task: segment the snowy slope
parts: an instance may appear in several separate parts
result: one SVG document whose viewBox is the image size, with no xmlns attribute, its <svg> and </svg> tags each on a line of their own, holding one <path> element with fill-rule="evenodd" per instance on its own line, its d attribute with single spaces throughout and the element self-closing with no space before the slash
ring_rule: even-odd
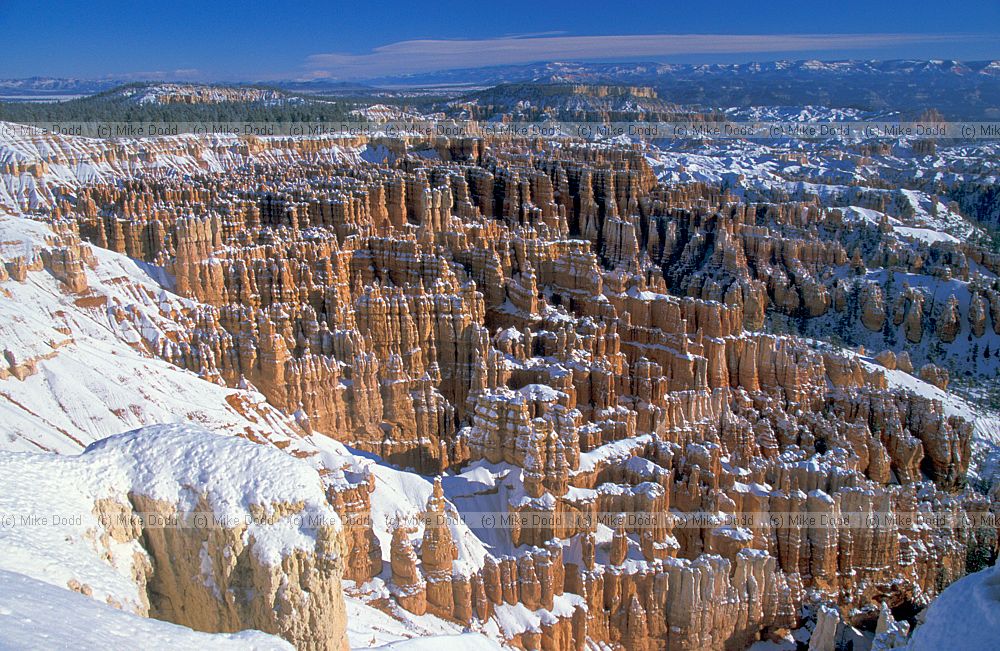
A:
<svg viewBox="0 0 1000 651">
<path fill-rule="evenodd" d="M 289 102 L 301 103 L 297 98 L 288 98 L 285 94 L 275 90 L 249 87 L 214 86 L 191 84 L 161 83 L 142 86 L 127 87 L 118 91 L 116 94 L 129 99 L 133 103 L 141 105 L 148 104 L 164 105 L 174 103 L 213 104 L 228 102 L 255 103 L 271 106 Z"/>
<path fill-rule="evenodd" d="M 70 591 L 61 589 L 21 574 L 0 570 L 0 649 L 18 650 L 24 649 L 50 650 L 75 648 L 94 649 L 113 649 L 136 648 L 136 641 L 141 640 L 142 649 L 193 649 L 245 651 L 270 650 L 292 650 L 292 646 L 279 638 L 256 631 L 248 631 L 232 634 L 207 634 L 162 621 L 140 617 Z"/>
<path fill-rule="evenodd" d="M 223 388 L 144 352 L 138 344 L 142 339 L 127 320 L 119 322 L 109 308 L 129 309 L 143 315 L 147 333 L 166 333 L 177 326 L 160 313 L 181 307 L 184 300 L 164 290 L 143 266 L 122 255 L 92 247 L 100 264 L 86 272 L 91 291 L 86 300 L 66 293 L 56 279 L 45 271 L 29 272 L 25 283 L 9 280 L 0 282 L 0 338 L 5 354 L 17 360 L 37 359 L 37 372 L 21 380 L 12 377 L 0 380 L 0 449 L 77 452 L 93 441 L 137 427 L 166 422 L 192 422 L 218 432 L 283 442 L 303 435 L 292 419 L 269 406 L 260 393 Z M 51 231 L 47 225 L 24 218 L 0 216 L 0 259 L 8 259 L 42 245 Z"/>
<path fill-rule="evenodd" d="M 488 622 L 481 631 L 471 632 L 461 624 L 439 618 L 430 614 L 415 615 L 400 607 L 390 596 L 388 587 L 382 579 L 376 579 L 358 587 L 351 582 L 344 581 L 347 616 L 347 635 L 352 649 L 365 649 L 380 648 L 413 640 L 413 644 L 419 644 L 418 640 L 431 639 L 438 641 L 440 651 L 464 648 L 464 644 L 471 644 L 474 649 L 501 649 L 499 629 L 493 621 Z"/>
<path fill-rule="evenodd" d="M 203 171 L 222 171 L 247 163 L 290 163 L 303 160 L 302 154 L 291 149 L 295 139 L 262 137 L 261 141 L 270 146 L 248 154 L 245 147 L 246 140 L 234 135 L 216 135 L 208 136 L 189 134 L 148 139 L 129 139 L 109 140 L 72 136 L 42 134 L 25 136 L 21 127 L 0 121 L 0 169 L 9 164 L 18 165 L 19 173 L 0 173 L 0 207 L 12 213 L 48 207 L 53 204 L 53 191 L 55 187 L 72 188 L 88 182 L 108 182 L 142 173 L 188 174 Z M 329 139 L 314 156 L 329 162 L 359 162 L 356 149 L 345 147 L 334 139 Z"/>
<path fill-rule="evenodd" d="M 941 649 L 956 648 L 985 651 L 989 649 L 996 649 L 1000 635 L 1000 564 L 967 576 L 949 586 L 932 603 L 926 614 L 924 623 L 916 628 L 907 647 L 910 651 L 936 651 Z"/>
<path fill-rule="evenodd" d="M 493 651 L 503 648 L 496 643 L 482 636 L 471 634 L 448 636 L 435 636 L 391 643 L 377 648 L 389 651 Z"/>
</svg>

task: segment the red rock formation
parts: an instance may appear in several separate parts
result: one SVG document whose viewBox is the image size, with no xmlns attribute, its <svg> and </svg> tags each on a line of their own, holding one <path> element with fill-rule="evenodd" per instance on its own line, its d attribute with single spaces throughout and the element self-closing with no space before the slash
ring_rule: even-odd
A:
<svg viewBox="0 0 1000 651">
<path fill-rule="evenodd" d="M 261 164 L 179 177 L 153 174 L 85 187 L 54 209 L 66 231 L 38 260 L 5 259 L 5 273 L 23 283 L 32 265 L 44 268 L 74 292 L 85 292 L 89 250 L 75 235 L 166 269 L 189 302 L 167 315 L 177 329 L 141 342 L 154 355 L 229 386 L 253 385 L 315 436 L 328 435 L 395 465 L 437 474 L 477 463 L 496 476 L 498 509 L 551 524 L 509 530 L 516 556 L 486 559 L 467 572 L 445 516 L 450 510 L 438 480 L 428 501 L 418 554 L 406 528 L 392 531 L 389 590 L 403 608 L 471 624 L 516 606 L 538 614 L 539 626 L 512 635 L 515 645 L 564 651 L 600 644 L 647 650 L 744 648 L 763 636 L 796 627 L 805 603 L 834 603 L 845 616 L 862 616 L 882 603 L 924 600 L 962 573 L 969 531 L 900 526 L 870 529 L 771 525 L 769 516 L 835 517 L 966 509 L 959 493 L 971 458 L 971 426 L 932 400 L 890 388 L 885 373 L 852 357 L 762 330 L 775 324 L 831 320 L 867 337 L 890 331 L 918 344 L 927 332 L 945 344 L 956 339 L 965 316 L 975 337 L 985 336 L 987 309 L 998 329 L 1000 289 L 979 281 L 966 316 L 956 300 L 935 308 L 920 289 L 851 277 L 881 267 L 940 277 L 968 275 L 968 260 L 959 247 L 903 248 L 885 227 L 868 227 L 872 246 L 844 248 L 845 213 L 808 202 L 742 203 L 716 186 L 660 186 L 639 149 L 514 140 L 434 140 L 435 160 L 405 155 L 409 141 L 387 141 L 394 163 L 346 163 L 323 153 L 330 144 L 306 139 L 250 139 L 229 144 L 236 159 L 254 151 Z M 615 522 L 611 539 L 598 544 L 597 514 L 701 513 L 753 516 L 766 526 Z M 381 550 L 370 527 L 347 527 L 348 578 L 366 582 L 381 571 Z M 371 483 L 330 488 L 329 499 L 346 522 L 369 513 Z M 885 351 L 876 358 L 886 368 L 913 372 L 909 354 Z M 176 152 L 196 158 L 207 145 L 179 138 Z M 133 155 L 110 145 L 79 160 Z M 945 388 L 947 374 L 924 366 L 920 376 Z M 128 309 L 117 308 L 114 318 L 138 320 Z M 157 142 L 152 159 L 170 149 Z"/>
</svg>

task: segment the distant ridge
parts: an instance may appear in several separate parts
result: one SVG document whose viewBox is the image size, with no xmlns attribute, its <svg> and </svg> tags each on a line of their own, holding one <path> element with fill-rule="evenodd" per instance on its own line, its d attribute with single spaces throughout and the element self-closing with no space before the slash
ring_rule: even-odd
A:
<svg viewBox="0 0 1000 651">
<path fill-rule="evenodd" d="M 865 75 L 882 74 L 904 75 L 913 74 L 947 74 L 964 76 L 979 75 L 1000 80 L 1000 60 L 971 61 L 943 60 L 847 60 L 825 61 L 809 59 L 731 64 L 678 64 L 650 62 L 543 62 L 527 64 L 457 69 L 373 78 L 366 81 L 372 85 L 487 84 L 522 82 L 581 82 L 610 83 L 668 77 L 726 76 L 806 73 L 835 76 L 861 74 Z"/>
<path fill-rule="evenodd" d="M 381 77 L 360 81 L 325 79 L 199 84 L 203 88 L 232 88 L 265 87 L 296 95 L 323 95 L 357 99 L 385 97 L 387 93 L 410 98 L 422 93 L 459 97 L 466 93 L 508 84 L 619 85 L 648 88 L 666 103 L 704 109 L 735 107 L 813 105 L 837 108 L 916 115 L 932 107 L 949 119 L 1000 120 L 1000 61 L 914 60 L 852 60 L 827 61 L 809 60 L 730 64 L 678 64 L 647 62 L 597 63 L 555 62 L 448 70 L 429 73 Z M 110 80 L 88 80 L 35 77 L 27 79 L 0 80 L 0 98 L 10 101 L 26 100 L 43 101 L 104 93 L 126 82 Z M 159 82 L 129 82 L 130 86 L 164 85 Z"/>
</svg>

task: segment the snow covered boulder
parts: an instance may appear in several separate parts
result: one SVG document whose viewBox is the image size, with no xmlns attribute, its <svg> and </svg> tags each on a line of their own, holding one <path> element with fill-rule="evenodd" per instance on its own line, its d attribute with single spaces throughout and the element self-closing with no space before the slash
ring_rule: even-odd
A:
<svg viewBox="0 0 1000 651">
<path fill-rule="evenodd" d="M 206 632 L 232 632 L 251 628 L 279 635 L 301 649 L 346 649 L 346 617 L 341 584 L 344 554 L 340 521 L 327 500 L 318 472 L 304 462 L 270 447 L 184 425 L 157 425 L 102 439 L 76 457 L 0 452 L 0 513 L 10 517 L 45 516 L 46 520 L 0 530 L 0 567 L 85 594 L 121 608 Z"/>
</svg>

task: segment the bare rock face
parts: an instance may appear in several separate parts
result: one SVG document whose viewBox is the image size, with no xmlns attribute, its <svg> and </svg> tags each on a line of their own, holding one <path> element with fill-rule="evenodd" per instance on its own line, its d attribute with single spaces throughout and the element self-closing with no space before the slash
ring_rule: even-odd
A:
<svg viewBox="0 0 1000 651">
<path fill-rule="evenodd" d="M 878 354 L 875 358 L 884 368 L 891 370 L 895 370 L 898 365 L 896 354 L 891 351 L 887 350 Z"/>
<path fill-rule="evenodd" d="M 958 300 L 953 294 L 949 298 L 938 317 L 937 333 L 942 342 L 949 343 L 955 340 L 961 328 L 961 319 L 958 307 Z"/>
<path fill-rule="evenodd" d="M 993 331 L 1000 334 L 1000 292 L 993 290 L 989 290 L 987 294 L 989 298 L 989 307 L 990 317 L 993 323 Z"/>
<path fill-rule="evenodd" d="M 146 528 L 141 533 L 143 544 L 150 556 L 152 570 L 146 587 L 150 595 L 150 615 L 203 631 L 226 632 L 252 628 L 280 635 L 300 648 L 325 649 L 346 649 L 346 616 L 339 582 L 344 570 L 345 549 L 337 518 L 322 492 L 292 501 L 266 501 L 258 503 L 251 497 L 245 497 L 249 519 L 256 524 L 207 530 L 182 528 Z M 285 550 L 280 539 L 282 529 L 292 527 L 291 518 L 311 518 L 321 523 L 307 547 Z M 167 521 L 179 511 L 176 502 L 134 492 L 129 496 L 134 511 Z M 212 495 L 183 495 L 186 503 L 204 513 L 219 513 Z M 254 453 L 266 448 L 244 443 L 245 467 L 252 470 Z M 241 467 L 226 463 L 226 472 L 240 475 Z M 164 439 L 165 432 L 153 436 Z M 192 581 L 191 577 L 202 577 L 201 581 Z"/>
<path fill-rule="evenodd" d="M 839 612 L 834 608 L 824 605 L 819 609 L 815 628 L 809 642 L 809 651 L 833 651 L 836 647 L 838 628 L 841 622 Z"/>
<path fill-rule="evenodd" d="M 903 351 L 896 356 L 896 367 L 900 370 L 912 374 L 914 370 L 913 364 L 907 351 Z"/>
<path fill-rule="evenodd" d="M 433 492 L 428 501 L 425 516 L 425 524 L 421 547 L 421 562 L 427 586 L 427 604 L 430 611 L 445 617 L 452 617 L 455 612 L 455 597 L 452 584 L 452 564 L 459 556 L 445 517 L 445 503 L 440 477 L 435 480 Z M 464 596 L 465 589 L 460 591 L 460 602 L 470 598 Z"/>
<path fill-rule="evenodd" d="M 933 364 L 925 364 L 919 371 L 920 378 L 942 389 L 947 389 L 949 378 L 948 372 L 944 369 Z"/>
<path fill-rule="evenodd" d="M 914 289 L 908 287 L 895 306 L 893 322 L 897 325 L 901 323 L 907 340 L 912 343 L 919 343 L 923 336 L 923 326 L 924 294 Z"/>
<path fill-rule="evenodd" d="M 865 286 L 861 299 L 861 320 L 865 327 L 870 330 L 876 332 L 880 332 L 885 322 L 887 313 L 884 295 L 880 286 L 872 283 Z"/>
<path fill-rule="evenodd" d="M 402 526 L 393 530 L 392 542 L 390 548 L 390 560 L 392 572 L 392 586 L 394 590 L 394 595 L 401 606 L 415 615 L 422 615 L 427 612 L 427 596 L 426 583 L 418 566 L 418 557 L 408 536 L 411 532 Z"/>
<path fill-rule="evenodd" d="M 371 505 L 370 496 L 374 489 L 374 475 L 369 474 L 362 483 L 342 485 L 330 485 L 327 490 L 328 500 L 346 524 L 343 531 L 347 559 L 344 566 L 344 578 L 363 583 L 380 574 L 383 566 L 382 549 L 370 523 Z"/>
<path fill-rule="evenodd" d="M 979 292 L 973 294 L 970 303 L 968 314 L 968 319 L 970 330 L 975 337 L 983 337 L 986 332 L 989 303 Z"/>
<path fill-rule="evenodd" d="M 209 632 L 229 632 L 251 628 L 277 634 L 295 643 L 298 648 L 325 649 L 347 649 L 344 628 L 346 618 L 339 578 L 343 573 L 343 543 L 336 528 L 322 528 L 317 531 L 316 546 L 311 550 L 292 553 L 281 558 L 279 565 L 271 565 L 261 560 L 262 551 L 244 543 L 245 526 L 216 530 L 204 536 L 176 534 L 177 529 L 157 528 L 143 531 L 143 544 L 151 556 L 152 571 L 147 587 L 151 600 L 150 616 Z M 177 515 L 175 505 L 133 494 L 131 501 L 135 510 L 168 521 Z M 259 517 L 280 519 L 302 515 L 301 504 L 271 504 L 257 512 Z M 193 582 L 190 577 L 202 577 L 205 582 Z"/>
</svg>

